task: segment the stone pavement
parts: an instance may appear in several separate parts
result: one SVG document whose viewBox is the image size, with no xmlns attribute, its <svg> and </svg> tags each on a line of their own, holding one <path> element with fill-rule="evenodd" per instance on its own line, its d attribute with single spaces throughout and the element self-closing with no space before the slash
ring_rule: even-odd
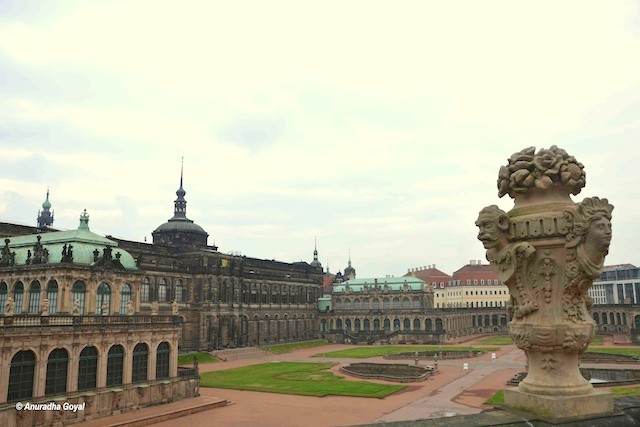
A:
<svg viewBox="0 0 640 427">
<path fill-rule="evenodd" d="M 208 388 L 200 388 L 202 396 L 213 396 L 229 400 L 236 404 L 227 407 L 191 415 L 167 422 L 158 423 L 158 427 L 169 427 L 201 425 L 226 426 L 303 426 L 308 427 L 343 426 L 386 421 L 395 417 L 408 416 L 412 419 L 448 414 L 476 413 L 491 408 L 482 404 L 495 390 L 502 389 L 509 378 L 524 368 L 524 354 L 512 345 L 502 347 L 497 353 L 497 361 L 491 361 L 491 353 L 472 358 L 439 361 L 440 373 L 424 382 L 407 384 L 409 388 L 382 399 L 359 398 L 338 396 L 314 397 Z M 339 365 L 362 361 L 362 359 L 341 359 L 317 357 L 311 357 L 319 353 L 351 348 L 351 345 L 331 345 L 327 347 L 298 350 L 288 354 L 270 355 L 258 359 L 229 361 L 224 363 L 200 364 L 201 372 L 230 369 L 241 366 L 280 361 L 332 362 L 337 364 L 331 371 L 342 376 L 338 371 Z M 397 361 L 371 357 L 370 361 L 392 363 Z M 470 370 L 465 372 L 462 368 L 464 362 L 469 363 Z M 362 381 L 346 376 L 346 381 Z"/>
<path fill-rule="evenodd" d="M 522 351 L 516 348 L 499 357 L 494 361 L 479 363 L 475 363 L 470 359 L 463 359 L 471 365 L 468 373 L 439 389 L 435 394 L 416 401 L 376 419 L 375 422 L 388 422 L 406 420 L 414 420 L 430 418 L 448 417 L 459 415 L 475 414 L 481 412 L 482 408 L 473 407 L 453 402 L 455 398 L 496 371 L 505 369 L 505 361 L 510 366 L 516 366 L 515 359 L 522 356 Z M 443 361 L 448 364 L 452 361 Z M 475 364 L 476 368 L 472 368 Z"/>
</svg>

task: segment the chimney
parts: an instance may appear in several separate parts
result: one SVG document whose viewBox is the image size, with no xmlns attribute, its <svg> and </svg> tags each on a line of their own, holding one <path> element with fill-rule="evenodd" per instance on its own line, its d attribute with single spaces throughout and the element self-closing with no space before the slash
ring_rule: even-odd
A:
<svg viewBox="0 0 640 427">
<path fill-rule="evenodd" d="M 436 265 L 434 263 L 432 266 L 433 269 L 436 269 Z"/>
<path fill-rule="evenodd" d="M 475 265 L 475 260 L 470 260 L 470 265 Z"/>
<path fill-rule="evenodd" d="M 477 260 L 477 265 L 482 265 L 482 260 Z"/>
</svg>

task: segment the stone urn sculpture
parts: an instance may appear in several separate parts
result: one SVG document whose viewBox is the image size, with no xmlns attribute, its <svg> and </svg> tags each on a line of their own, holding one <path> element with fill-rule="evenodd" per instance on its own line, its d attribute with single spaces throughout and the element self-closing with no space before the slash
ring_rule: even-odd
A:
<svg viewBox="0 0 640 427">
<path fill-rule="evenodd" d="M 479 228 L 478 238 L 487 250 L 486 255 L 500 280 L 508 286 L 510 294 L 508 309 L 510 316 L 509 331 L 516 345 L 525 352 L 529 362 L 528 374 L 517 388 L 505 390 L 505 405 L 555 419 L 608 413 L 613 411 L 613 399 L 609 392 L 597 391 L 584 379 L 579 370 L 579 356 L 587 347 L 595 333 L 595 323 L 588 311 L 593 303 L 587 292 L 601 272 L 611 239 L 611 215 L 613 208 L 606 199 L 586 198 L 580 203 L 573 202 L 569 194 L 577 195 L 585 185 L 584 166 L 562 149 L 553 146 L 536 152 L 533 146 L 512 155 L 505 166 L 501 167 L 498 180 L 499 198 L 507 194 L 516 202 L 508 214 L 494 205 L 482 209 L 476 223 Z"/>
</svg>

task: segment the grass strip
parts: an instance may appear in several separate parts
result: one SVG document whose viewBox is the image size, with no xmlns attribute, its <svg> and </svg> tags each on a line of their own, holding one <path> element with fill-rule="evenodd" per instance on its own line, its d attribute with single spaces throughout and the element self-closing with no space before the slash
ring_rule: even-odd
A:
<svg viewBox="0 0 640 427">
<path fill-rule="evenodd" d="M 382 398 L 405 388 L 405 386 L 383 384 L 361 381 L 346 381 L 331 372 L 327 371 L 334 363 L 327 363 L 276 362 L 272 362 L 222 371 L 208 372 L 201 374 L 200 387 L 207 387 L 254 391 L 322 397 L 328 395 Z"/>
<path fill-rule="evenodd" d="M 627 348 L 617 347 L 613 348 L 609 347 L 602 347 L 598 348 L 591 348 L 587 349 L 587 352 L 592 353 L 601 353 L 618 355 L 622 355 L 640 357 L 640 348 Z"/>
<path fill-rule="evenodd" d="M 489 345 L 508 345 L 513 344 L 513 341 L 510 336 L 506 335 L 500 335 L 496 336 L 492 336 L 476 342 L 476 344 Z"/>
<path fill-rule="evenodd" d="M 178 365 L 193 365 L 194 355 L 195 355 L 199 363 L 214 363 L 219 361 L 219 359 L 206 352 L 199 352 L 197 353 L 193 353 L 183 354 L 178 356 Z"/>
<path fill-rule="evenodd" d="M 488 399 L 483 404 L 490 405 L 500 406 L 504 405 L 504 390 L 500 390 L 495 393 Z"/>
<path fill-rule="evenodd" d="M 469 350 L 469 347 L 440 346 L 356 346 L 356 347 L 348 349 L 324 353 L 319 353 L 313 356 L 316 357 L 345 358 L 367 358 L 394 354 L 419 351 L 439 351 L 446 352 L 450 351 L 465 352 Z M 498 347 L 471 347 L 471 351 L 493 351 L 498 349 Z"/>
<path fill-rule="evenodd" d="M 294 343 L 280 344 L 275 345 L 267 346 L 265 348 L 275 353 L 279 354 L 288 353 L 292 351 L 302 349 L 322 346 L 327 345 L 327 340 L 316 340 L 314 341 L 298 342 Z"/>
</svg>

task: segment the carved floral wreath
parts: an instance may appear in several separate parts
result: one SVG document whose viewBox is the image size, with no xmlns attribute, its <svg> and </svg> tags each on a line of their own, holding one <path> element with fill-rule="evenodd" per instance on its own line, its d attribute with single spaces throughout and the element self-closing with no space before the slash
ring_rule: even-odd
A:
<svg viewBox="0 0 640 427">
<path fill-rule="evenodd" d="M 554 185 L 566 187 L 571 194 L 577 195 L 585 185 L 586 179 L 583 165 L 572 156 L 568 155 L 566 151 L 554 145 L 548 149 L 541 149 L 535 154 L 535 147 L 530 147 L 513 154 L 508 160 L 508 165 L 501 167 L 498 180 L 499 198 L 508 193 L 511 198 L 515 198 L 516 194 L 526 193 L 530 188 L 546 189 Z"/>
</svg>

